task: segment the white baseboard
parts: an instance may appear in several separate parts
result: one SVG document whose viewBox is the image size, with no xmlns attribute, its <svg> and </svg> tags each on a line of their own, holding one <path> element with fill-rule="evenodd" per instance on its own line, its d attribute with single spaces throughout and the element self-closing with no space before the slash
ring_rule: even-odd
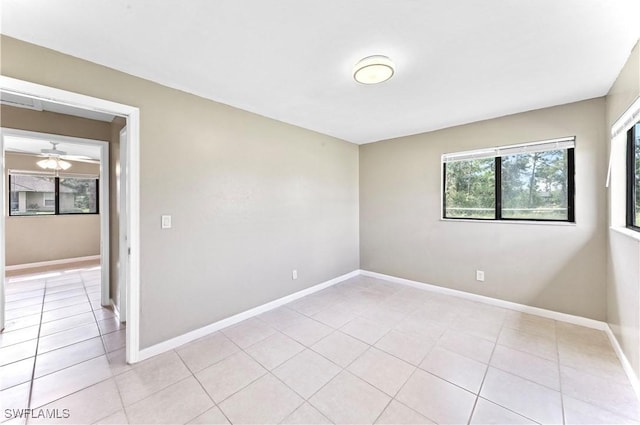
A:
<svg viewBox="0 0 640 425">
<path fill-rule="evenodd" d="M 100 260 L 101 256 L 99 255 L 94 255 L 92 256 L 88 256 L 46 261 L 7 266 L 5 268 L 6 271 L 9 271 L 26 269 L 59 265 L 71 263 L 81 262 L 95 260 Z"/>
<path fill-rule="evenodd" d="M 607 335 L 636 393 L 640 399 L 640 383 L 637 377 L 608 324 L 604 322 L 517 303 L 452 289 L 365 270 L 357 270 L 270 302 L 211 324 L 143 349 L 139 353 L 139 360 L 143 360 L 170 350 L 240 322 L 324 289 L 348 279 L 359 275 L 366 276 L 404 285 L 423 290 L 440 293 L 530 314 L 604 331 Z"/>
<path fill-rule="evenodd" d="M 303 297 L 327 288 L 343 281 L 359 275 L 359 270 L 351 272 L 303 290 L 294 293 L 259 306 L 227 318 L 203 327 L 140 350 L 139 355 L 139 360 L 143 360 L 170 350 L 235 324 L 263 313 L 274 309 Z"/>
<path fill-rule="evenodd" d="M 539 316 L 587 327 L 605 331 L 609 326 L 604 322 L 577 316 L 525 305 L 517 303 L 480 295 L 434 285 L 369 271 L 361 270 L 361 275 L 372 277 L 409 286 L 416 288 L 458 297 L 470 300 Z"/>
<path fill-rule="evenodd" d="M 617 339 L 610 326 L 607 325 L 607 329 L 605 331 L 621 363 L 626 374 L 629 379 L 632 386 L 638 398 L 640 399 L 640 381 L 623 351 Z"/>
<path fill-rule="evenodd" d="M 604 331 L 607 335 L 639 400 L 640 398 L 640 382 L 637 376 L 608 324 L 604 322 L 573 315 L 558 312 L 484 296 L 434 285 L 364 270 L 360 270 L 361 275 L 380 279 L 409 286 L 415 288 L 445 294 L 509 309 L 573 324 Z"/>
<path fill-rule="evenodd" d="M 115 302 L 111 297 L 109 300 L 111 306 L 118 321 L 119 323 L 120 321 L 120 313 L 118 308 Z"/>
</svg>

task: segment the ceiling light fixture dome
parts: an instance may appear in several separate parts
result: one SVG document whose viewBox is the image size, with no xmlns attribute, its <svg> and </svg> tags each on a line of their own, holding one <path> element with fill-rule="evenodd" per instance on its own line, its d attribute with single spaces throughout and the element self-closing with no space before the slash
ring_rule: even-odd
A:
<svg viewBox="0 0 640 425">
<path fill-rule="evenodd" d="M 381 55 L 373 55 L 361 59 L 355 66 L 353 72 L 353 77 L 358 83 L 367 84 L 377 84 L 388 80 L 394 75 L 395 69 L 395 65 L 388 57 Z"/>
</svg>

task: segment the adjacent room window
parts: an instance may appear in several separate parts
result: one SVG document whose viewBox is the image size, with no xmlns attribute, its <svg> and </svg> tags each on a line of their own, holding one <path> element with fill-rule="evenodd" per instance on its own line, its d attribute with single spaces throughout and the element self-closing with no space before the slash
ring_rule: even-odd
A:
<svg viewBox="0 0 640 425">
<path fill-rule="evenodd" d="M 628 131 L 627 144 L 627 212 L 626 217 L 627 227 L 635 230 L 640 231 L 640 122 L 638 122 Z"/>
<path fill-rule="evenodd" d="M 10 196 L 11 200 L 10 204 L 10 215 L 50 215 L 55 214 L 55 178 L 51 176 L 41 175 L 18 174 L 14 175 L 9 175 Z"/>
<path fill-rule="evenodd" d="M 574 222 L 574 157 L 575 137 L 555 140 L 443 155 L 443 217 L 453 219 L 559 221 Z"/>
<path fill-rule="evenodd" d="M 9 215 L 14 216 L 54 215 L 73 214 L 98 214 L 98 179 L 94 177 L 77 177 L 73 176 L 56 177 L 49 175 L 25 172 L 13 172 L 9 172 Z"/>
<path fill-rule="evenodd" d="M 90 213 L 97 213 L 97 208 L 98 190 L 97 179 L 85 178 L 78 178 L 67 177 L 59 179 L 59 214 Z"/>
</svg>

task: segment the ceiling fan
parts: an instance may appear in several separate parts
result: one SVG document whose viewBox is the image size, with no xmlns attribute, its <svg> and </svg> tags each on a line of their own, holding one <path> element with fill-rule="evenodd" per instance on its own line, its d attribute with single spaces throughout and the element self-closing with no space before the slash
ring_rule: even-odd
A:
<svg viewBox="0 0 640 425">
<path fill-rule="evenodd" d="M 41 156 L 45 157 L 45 159 L 38 161 L 37 164 L 40 168 L 47 169 L 56 170 L 56 171 L 68 169 L 73 165 L 67 161 L 75 161 L 99 164 L 99 161 L 93 159 L 87 156 L 81 155 L 67 155 L 67 152 L 57 149 L 58 142 L 50 142 L 53 147 L 49 148 L 41 149 Z"/>
</svg>

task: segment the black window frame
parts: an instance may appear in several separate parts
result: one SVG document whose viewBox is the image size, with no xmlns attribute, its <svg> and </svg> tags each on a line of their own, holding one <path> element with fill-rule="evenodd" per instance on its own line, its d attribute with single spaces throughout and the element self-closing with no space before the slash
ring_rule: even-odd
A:
<svg viewBox="0 0 640 425">
<path fill-rule="evenodd" d="M 632 230 L 640 232 L 640 223 L 636 223 L 636 188 L 635 181 L 638 176 L 636 174 L 636 161 L 635 157 L 636 141 L 638 140 L 638 136 L 636 133 L 636 128 L 640 125 L 640 121 L 631 126 L 627 133 L 626 166 L 626 183 L 627 187 L 626 192 L 626 227 Z"/>
<path fill-rule="evenodd" d="M 494 157 L 495 199 L 495 214 L 494 218 L 454 217 L 447 216 L 446 197 L 446 171 L 447 161 L 442 161 L 443 174 L 442 175 L 442 218 L 448 220 L 498 221 L 515 222 L 552 222 L 575 223 L 575 147 L 570 148 L 566 148 L 567 152 L 567 219 L 550 219 L 520 218 L 502 217 L 502 156 L 497 155 Z"/>
<path fill-rule="evenodd" d="M 96 205 L 95 212 L 60 212 L 60 176 L 49 176 L 50 177 L 54 177 L 54 212 L 47 214 L 12 214 L 11 202 L 8 202 L 8 215 L 12 217 L 27 217 L 50 216 L 79 215 L 96 215 L 100 213 L 100 180 L 98 177 L 94 178 L 83 176 L 79 177 L 69 176 L 65 176 L 61 178 L 82 178 L 95 180 Z M 11 200 L 11 184 L 12 174 L 8 173 L 8 188 L 9 200 Z M 36 173 L 30 174 L 27 172 L 21 172 L 20 175 L 41 175 Z"/>
</svg>

